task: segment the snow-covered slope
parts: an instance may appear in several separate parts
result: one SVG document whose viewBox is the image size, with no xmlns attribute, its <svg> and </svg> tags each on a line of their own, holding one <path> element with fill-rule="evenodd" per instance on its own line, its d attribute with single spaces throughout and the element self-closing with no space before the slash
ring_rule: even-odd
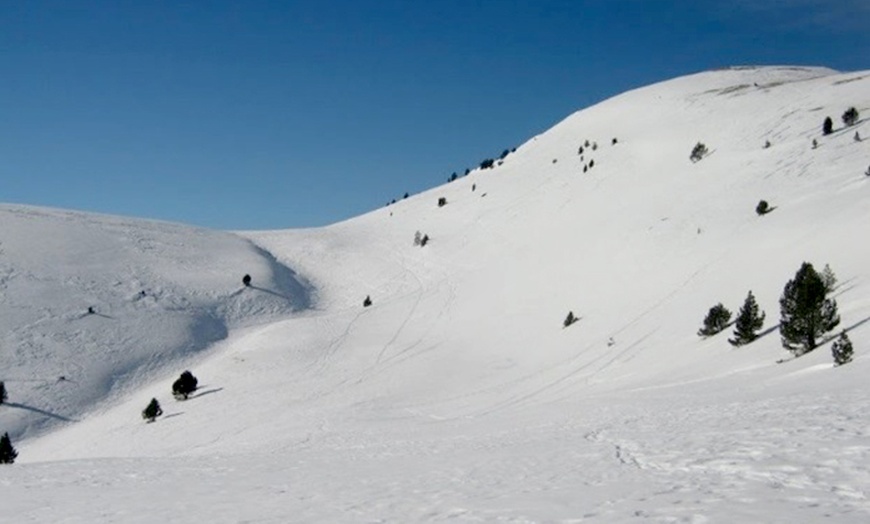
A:
<svg viewBox="0 0 870 524">
<path fill-rule="evenodd" d="M 736 68 L 697 74 L 626 93 L 575 114 L 521 146 L 498 165 L 354 219 L 322 229 L 229 234 L 46 211 L 48 218 L 3 222 L 3 234 L 18 240 L 6 279 L 4 359 L 19 367 L 5 375 L 11 398 L 42 365 L 31 356 L 58 350 L 32 342 L 59 332 L 61 341 L 88 340 L 79 354 L 65 347 L 26 406 L 76 419 L 39 438 L 21 439 L 19 464 L 4 470 L 18 520 L 135 521 L 180 520 L 187 507 L 203 508 L 196 516 L 215 522 L 626 521 L 681 522 L 865 522 L 869 519 L 870 395 L 866 383 L 870 342 L 870 250 L 865 241 L 870 217 L 870 131 L 865 118 L 846 130 L 838 118 L 849 106 L 870 114 L 870 71 L 842 74 L 819 68 Z M 853 364 L 832 368 L 829 343 L 796 360 L 780 347 L 778 298 L 803 261 L 833 268 L 840 280 L 834 295 L 857 354 Z M 720 301 L 735 313 L 750 289 L 768 315 L 760 340 L 738 349 L 726 343 L 730 331 L 703 341 L 696 333 L 708 308 Z M 191 365 L 202 386 L 198 396 L 182 404 L 170 399 L 169 386 L 183 365 Z M 37 236 L 65 221 L 76 224 L 41 252 L 26 256 Z M 104 333 L 103 317 L 78 316 L 93 302 L 125 326 Z M 167 413 L 154 424 L 143 424 L 138 414 L 154 396 Z M 75 355 L 105 370 L 98 381 L 86 367 L 63 368 Z M 41 286 L 60 252 L 70 269 Z M 273 293 L 238 289 L 244 271 Z M 694 164 L 688 156 L 697 141 L 707 144 L 711 154 Z M 123 360 L 105 359 L 100 349 L 116 345 L 128 348 Z M 215 319 L 225 340 L 208 329 L 202 337 L 202 319 Z M 148 308 L 135 299 L 140 288 L 155 291 Z M 836 121 L 834 134 L 820 136 L 825 115 Z M 762 198 L 776 209 L 763 217 L 754 212 Z M 570 309 L 581 319 L 565 330 L 561 323 Z M 425 248 L 413 244 L 417 230 L 431 237 Z M 42 316 L 20 312 L 63 303 Z M 191 361 L 191 349 L 209 346 L 209 352 Z M 53 383 L 63 372 L 81 382 Z M 80 393 L 61 402 L 60 387 Z M 22 280 L 31 264 L 42 277 Z M 73 255 L 58 239 L 68 239 L 80 255 Z M 160 332 L 147 348 L 138 341 Z M 0 409 L 0 431 L 10 414 Z M 159 245 L 150 258 L 142 246 Z M 159 308 L 165 297 L 177 308 Z"/>
<path fill-rule="evenodd" d="M 307 288 L 297 280 L 293 272 L 257 247 L 235 235 L 170 224 L 20 206 L 0 206 L 0 370 L 10 397 L 10 407 L 0 410 L 0 427 L 17 437 L 28 435 L 50 422 L 78 420 L 109 395 L 133 391 L 145 380 L 153 380 L 155 372 L 183 365 L 193 354 L 226 337 L 229 329 L 286 315 L 309 304 Z M 247 272 L 253 274 L 255 287 L 243 289 L 241 278 Z"/>
</svg>

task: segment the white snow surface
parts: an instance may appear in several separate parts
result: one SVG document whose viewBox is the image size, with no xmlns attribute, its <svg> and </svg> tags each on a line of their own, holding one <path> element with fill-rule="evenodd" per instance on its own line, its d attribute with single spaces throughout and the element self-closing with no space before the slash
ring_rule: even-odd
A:
<svg viewBox="0 0 870 524">
<path fill-rule="evenodd" d="M 0 370 L 10 396 L 0 408 L 0 432 L 8 431 L 20 454 L 15 464 L 0 466 L 0 522 L 473 522 L 839 522 L 870 523 L 870 247 L 867 236 L 870 214 L 870 134 L 866 116 L 846 129 L 839 117 L 850 105 L 870 115 L 870 71 L 841 73 L 819 67 L 742 67 L 695 74 L 632 91 L 576 113 L 506 156 L 503 164 L 327 228 L 262 232 L 219 232 L 172 224 L 21 206 L 0 206 Z M 796 359 L 781 346 L 777 328 L 781 290 L 804 261 L 835 270 L 841 325 L 814 351 Z M 731 330 L 703 340 L 696 334 L 709 307 L 721 301 L 736 315 L 750 289 L 767 315 L 760 339 L 738 349 L 727 343 Z M 856 351 L 853 363 L 834 368 L 829 347 L 839 330 L 847 329 Z M 188 401 L 174 401 L 169 386 L 185 368 L 199 377 L 200 387 Z M 153 396 L 165 412 L 152 424 L 139 415 Z M 688 155 L 699 140 L 711 154 L 693 164 Z M 835 120 L 834 134 L 820 136 L 825 115 Z M 763 217 L 754 212 L 761 198 L 775 209 Z M 416 230 L 431 237 L 425 248 L 412 244 Z M 580 321 L 563 329 L 569 309 Z M 253 287 L 240 284 L 245 272 L 253 276 Z"/>
</svg>

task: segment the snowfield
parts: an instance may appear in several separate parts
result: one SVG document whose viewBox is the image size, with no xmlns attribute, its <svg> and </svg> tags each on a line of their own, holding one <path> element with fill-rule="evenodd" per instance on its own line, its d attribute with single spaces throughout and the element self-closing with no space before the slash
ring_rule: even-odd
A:
<svg viewBox="0 0 870 524">
<path fill-rule="evenodd" d="M 577 112 L 508 155 L 501 164 L 342 223 L 319 229 L 253 232 L 219 232 L 172 224 L 21 206 L 0 206 L 0 377 L 9 392 L 9 404 L 0 406 L 0 432 L 8 431 L 20 455 L 13 466 L 0 466 L 1 522 L 411 522 L 663 522 L 870 523 L 870 247 L 867 243 L 870 202 L 870 71 L 841 73 L 822 68 L 744 67 L 701 73 L 638 89 Z M 816 350 L 796 359 L 781 346 L 778 328 L 781 291 L 804 261 L 834 269 L 841 324 Z M 705 340 L 696 335 L 709 308 L 720 301 L 736 315 L 750 289 L 767 315 L 759 340 L 736 349 L 727 342 L 731 329 Z M 854 362 L 834 368 L 829 346 L 843 328 L 856 348 Z M 172 399 L 170 384 L 187 368 L 200 379 L 198 391 L 184 403 Z M 165 413 L 149 425 L 139 415 L 153 396 Z M 852 105 L 864 116 L 853 126 L 844 128 L 839 116 Z M 711 152 L 694 164 L 688 155 L 699 140 Z M 825 115 L 835 120 L 833 134 L 820 136 Z M 754 207 L 763 198 L 775 209 L 760 217 Z M 413 245 L 417 230 L 431 238 L 425 247 Z M 570 310 L 580 319 L 565 329 L 561 323 Z"/>
</svg>

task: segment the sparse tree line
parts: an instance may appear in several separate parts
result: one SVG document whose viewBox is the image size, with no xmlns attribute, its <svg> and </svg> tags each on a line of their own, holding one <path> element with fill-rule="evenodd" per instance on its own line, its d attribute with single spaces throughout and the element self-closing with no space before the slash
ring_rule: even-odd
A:
<svg viewBox="0 0 870 524">
<path fill-rule="evenodd" d="M 830 296 L 838 280 L 828 264 L 820 274 L 809 262 L 804 262 L 793 279 L 786 283 L 780 301 L 780 319 L 779 328 L 782 346 L 798 357 L 813 350 L 819 345 L 822 337 L 836 328 L 840 322 L 836 301 Z M 750 290 L 734 323 L 733 337 L 727 341 L 734 346 L 743 346 L 756 340 L 765 320 L 765 313 L 759 309 L 753 294 Z M 719 302 L 709 310 L 698 333 L 702 337 L 711 337 L 727 329 L 731 324 L 731 312 Z M 851 362 L 853 348 L 844 329 L 832 347 L 832 355 L 836 366 Z"/>
</svg>

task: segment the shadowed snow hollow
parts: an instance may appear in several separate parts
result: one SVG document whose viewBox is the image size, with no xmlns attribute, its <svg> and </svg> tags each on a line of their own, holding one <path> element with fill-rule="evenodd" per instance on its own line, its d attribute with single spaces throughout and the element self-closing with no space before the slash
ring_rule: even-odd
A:
<svg viewBox="0 0 870 524">
<path fill-rule="evenodd" d="M 16 436 L 41 428 L 48 422 L 78 420 L 108 394 L 131 390 L 172 365 L 179 366 L 196 352 L 227 336 L 229 329 L 271 319 L 308 306 L 308 289 L 295 278 L 295 274 L 261 249 L 233 234 L 165 223 L 29 207 L 0 205 L 0 375 L 10 395 L 7 409 L 0 410 L 0 427 Z M 241 282 L 245 273 L 253 275 L 253 285 L 246 289 Z"/>
</svg>

